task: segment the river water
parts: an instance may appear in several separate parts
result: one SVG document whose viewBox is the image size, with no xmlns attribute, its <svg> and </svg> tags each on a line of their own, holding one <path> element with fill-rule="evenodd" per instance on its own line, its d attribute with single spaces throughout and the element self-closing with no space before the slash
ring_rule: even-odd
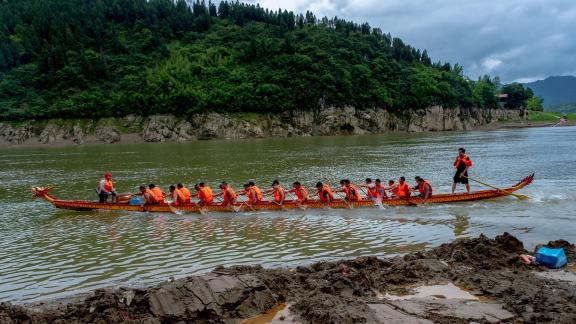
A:
<svg viewBox="0 0 576 324">
<path fill-rule="evenodd" d="M 100 287 L 125 285 L 141 287 L 159 281 L 208 271 L 218 265 L 260 264 L 266 267 L 290 267 L 317 261 L 366 255 L 389 256 L 433 247 L 460 237 L 478 236 L 481 232 L 491 237 L 506 231 L 519 237 L 530 248 L 539 243 L 561 238 L 573 241 L 576 228 L 576 193 L 572 186 L 576 181 L 576 127 L 504 130 L 484 132 L 456 132 L 338 137 L 326 137 L 206 141 L 189 143 L 110 145 L 49 148 L 0 148 L 0 301 L 26 302 L 66 296 Z M 248 180 L 253 180 L 265 187 L 276 177 L 286 184 L 298 179 L 310 188 L 317 180 L 332 181 L 345 177 L 359 182 L 367 177 L 389 179 L 404 175 L 410 180 L 417 174 L 430 180 L 437 192 L 448 192 L 453 174 L 452 164 L 456 149 L 465 146 L 474 162 L 472 175 L 491 183 L 503 186 L 512 185 L 534 171 L 536 181 L 520 193 L 531 196 L 531 201 L 520 201 L 512 197 L 486 201 L 437 206 L 391 207 L 383 209 L 317 210 L 229 214 L 185 215 L 114 212 L 82 212 L 59 210 L 45 202 L 31 197 L 29 187 L 39 185 L 54 185 L 52 193 L 61 199 L 95 199 L 94 189 L 103 171 L 113 171 L 117 189 L 121 192 L 135 191 L 139 184 L 154 182 L 164 188 L 179 181 L 189 184 L 202 181 L 213 184 L 226 179 L 237 187 Z"/>
</svg>

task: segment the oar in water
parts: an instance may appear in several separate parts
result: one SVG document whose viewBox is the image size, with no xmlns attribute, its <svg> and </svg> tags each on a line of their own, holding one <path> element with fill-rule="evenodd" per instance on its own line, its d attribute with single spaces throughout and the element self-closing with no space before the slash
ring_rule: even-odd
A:
<svg viewBox="0 0 576 324">
<path fill-rule="evenodd" d="M 507 195 L 510 195 L 515 197 L 521 200 L 525 200 L 530 199 L 530 197 L 523 195 L 517 194 L 501 189 L 497 187 L 481 181 L 479 180 L 468 176 L 467 178 L 473 181 L 488 187 L 495 189 L 504 193 Z"/>
<path fill-rule="evenodd" d="M 177 208 L 171 204 L 168 204 L 168 206 L 171 212 L 177 215 L 183 215 L 184 213 L 185 212 Z"/>
</svg>

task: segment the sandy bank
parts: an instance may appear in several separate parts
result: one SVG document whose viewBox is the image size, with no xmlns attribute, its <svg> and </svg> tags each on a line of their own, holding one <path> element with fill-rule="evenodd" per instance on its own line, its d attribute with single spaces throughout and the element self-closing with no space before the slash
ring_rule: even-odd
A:
<svg viewBox="0 0 576 324">
<path fill-rule="evenodd" d="M 233 323 L 257 316 L 281 303 L 289 304 L 290 321 L 309 323 L 378 323 L 391 322 L 416 323 L 467 323 L 471 321 L 482 323 L 505 321 L 571 323 L 576 322 L 576 275 L 569 271 L 556 271 L 521 264 L 518 259 L 519 253 L 526 253 L 521 242 L 511 235 L 505 233 L 493 239 L 482 236 L 472 239 L 463 239 L 429 250 L 388 259 L 368 257 L 332 262 L 323 262 L 293 269 L 264 269 L 260 267 L 242 266 L 215 269 L 212 273 L 166 282 L 147 289 L 98 290 L 84 298 L 73 298 L 67 303 L 26 306 L 0 304 L 0 323 Z M 464 288 L 460 293 L 471 298 L 455 299 L 440 291 L 426 295 L 419 290 L 425 285 L 440 285 Z M 566 241 L 554 241 L 547 245 L 564 247 L 572 264 L 576 256 L 576 249 Z M 406 296 L 418 292 L 414 297 Z"/>
</svg>

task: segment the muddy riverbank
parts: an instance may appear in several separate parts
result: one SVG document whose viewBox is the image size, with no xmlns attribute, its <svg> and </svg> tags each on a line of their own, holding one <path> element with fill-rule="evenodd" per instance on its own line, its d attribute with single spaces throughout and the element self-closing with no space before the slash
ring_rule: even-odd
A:
<svg viewBox="0 0 576 324">
<path fill-rule="evenodd" d="M 523 265 L 519 262 L 518 255 L 526 252 L 522 242 L 505 233 L 493 239 L 482 236 L 471 239 L 460 239 L 433 249 L 388 259 L 368 257 L 332 262 L 322 262 L 293 269 L 266 269 L 256 266 L 219 267 L 207 274 L 168 281 L 146 289 L 98 290 L 84 298 L 75 298 L 68 302 L 57 302 L 20 306 L 0 303 L 0 323 L 174 323 L 237 322 L 257 316 L 280 304 L 289 304 L 290 321 L 309 323 L 381 323 L 393 321 L 419 323 L 467 323 L 471 321 L 483 323 L 503 321 L 572 323 L 576 321 L 576 275 L 569 270 L 548 270 L 540 267 Z M 576 253 L 574 246 L 565 241 L 554 241 L 547 245 L 564 247 L 570 263 L 574 264 Z M 458 299 L 433 287 L 457 288 Z"/>
</svg>

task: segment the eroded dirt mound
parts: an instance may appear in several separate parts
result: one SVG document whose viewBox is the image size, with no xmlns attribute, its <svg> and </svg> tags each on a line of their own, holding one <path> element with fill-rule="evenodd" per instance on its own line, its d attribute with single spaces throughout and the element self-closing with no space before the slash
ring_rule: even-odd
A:
<svg viewBox="0 0 576 324">
<path fill-rule="evenodd" d="M 534 275 L 544 269 L 519 263 L 518 255 L 525 252 L 522 242 L 505 232 L 493 240 L 482 235 L 478 238 L 457 240 L 430 250 L 388 259 L 369 257 L 331 262 L 322 262 L 293 269 L 264 269 L 258 266 L 219 267 L 209 274 L 166 282 L 147 289 L 98 290 L 81 302 L 32 310 L 8 304 L 0 304 L 0 323 L 230 323 L 259 314 L 280 302 L 290 302 L 292 311 L 302 322 L 317 323 L 372 323 L 409 320 L 424 323 L 430 320 L 443 323 L 492 322 L 502 320 L 517 322 L 539 322 L 576 323 L 576 285 Z M 490 303 L 461 304 L 447 300 L 418 300 L 395 302 L 382 297 L 389 295 L 411 294 L 418 285 L 443 284 L 450 282 L 469 290 L 473 295 L 485 297 Z M 570 259 L 574 259 L 574 247 L 565 241 L 554 241 L 547 245 L 553 247 L 564 247 Z"/>
</svg>

